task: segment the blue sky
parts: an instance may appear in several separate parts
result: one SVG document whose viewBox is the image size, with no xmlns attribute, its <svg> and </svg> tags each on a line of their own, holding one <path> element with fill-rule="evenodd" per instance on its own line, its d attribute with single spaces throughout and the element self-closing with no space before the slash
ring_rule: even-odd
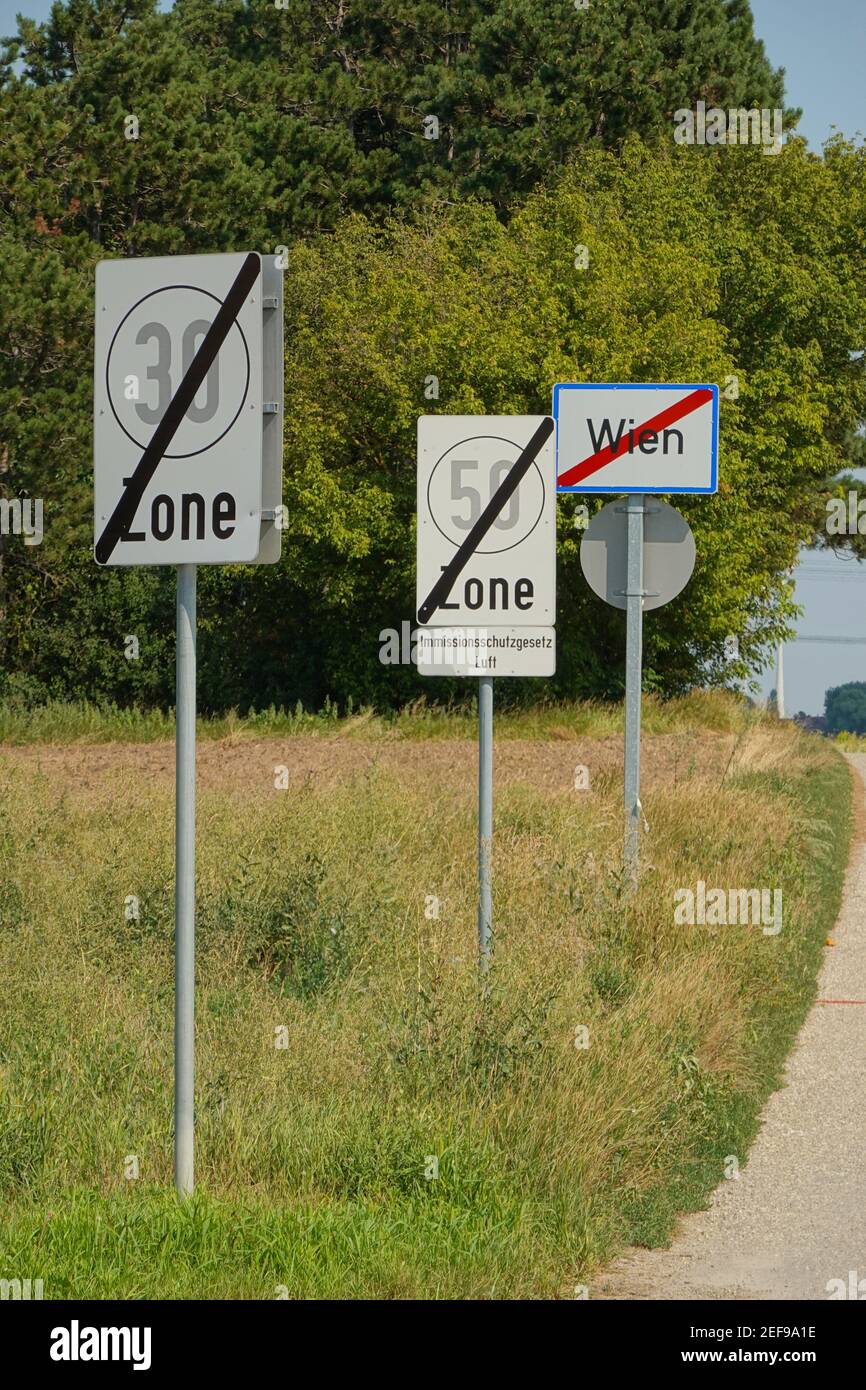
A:
<svg viewBox="0 0 866 1390">
<path fill-rule="evenodd" d="M 803 108 L 800 130 L 815 149 L 836 129 L 849 136 L 866 135 L 866 83 L 863 72 L 866 56 L 866 0 L 751 0 L 756 29 L 774 66 L 785 67 L 788 104 Z M 798 629 L 805 634 L 866 638 L 866 567 L 835 559 L 826 553 L 804 555 L 797 576 L 797 600 L 806 607 Z M 796 642 L 785 648 L 785 687 L 787 711 L 822 712 L 825 688 L 866 677 L 866 645 Z M 15 15 L 19 10 L 34 18 L 44 18 L 50 10 L 50 0 L 0 0 L 0 32 L 9 33 L 15 29 Z M 762 681 L 765 692 L 776 682 L 773 671 Z"/>
</svg>

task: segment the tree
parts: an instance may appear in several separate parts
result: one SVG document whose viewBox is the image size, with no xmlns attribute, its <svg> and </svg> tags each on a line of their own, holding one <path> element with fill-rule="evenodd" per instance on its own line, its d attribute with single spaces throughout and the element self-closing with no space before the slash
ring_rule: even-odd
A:
<svg viewBox="0 0 866 1390">
<path fill-rule="evenodd" d="M 29 82 L 67 118 L 60 151 L 72 180 L 78 169 L 90 168 L 100 185 L 92 199 L 106 244 L 123 235 L 178 235 L 181 223 L 156 217 L 160 205 L 195 194 L 218 171 L 236 217 L 281 224 L 283 236 L 334 224 L 347 211 L 370 214 L 438 199 L 481 197 L 503 208 L 588 142 L 617 145 L 629 132 L 671 138 L 673 112 L 702 98 L 712 105 L 776 108 L 783 105 L 782 73 L 772 69 L 753 31 L 749 0 L 596 0 L 583 11 L 567 0 L 403 0 L 283 0 L 178 0 L 169 15 L 156 14 L 154 0 L 71 0 L 55 4 L 44 26 L 24 20 L 7 56 L 6 85 L 20 101 Z M 138 115 L 142 141 L 133 158 L 118 147 L 118 123 L 126 111 Z M 25 82 L 15 82 L 8 63 L 17 56 L 25 62 Z M 151 160 L 158 149 L 167 162 L 160 181 Z M 126 176 L 119 187 L 103 175 L 120 167 Z M 80 118 L 87 124 L 85 143 L 79 143 Z M 249 196 L 257 186 L 264 195 L 256 205 Z"/>
<path fill-rule="evenodd" d="M 695 101 L 780 106 L 783 89 L 754 38 L 746 0 L 595 1 L 586 12 L 535 0 L 409 0 L 268 4 L 182 0 L 166 15 L 150 0 L 68 0 L 41 26 L 24 20 L 0 70 L 0 244 L 5 342 L 0 354 L 0 486 L 45 498 L 46 540 L 37 548 L 9 542 L 0 558 L 5 664 L 40 691 L 170 700 L 170 669 L 121 660 L 125 631 L 150 632 L 155 653 L 171 628 L 171 573 L 100 574 L 91 559 L 90 392 L 94 263 L 102 256 L 293 246 L 287 284 L 287 496 L 292 508 L 286 562 L 273 571 L 205 572 L 201 582 L 203 699 L 215 706 L 300 698 L 399 698 L 419 689 L 412 671 L 384 672 L 374 634 L 411 613 L 414 415 L 431 408 L 422 381 L 440 376 L 439 409 L 546 411 L 553 379 L 739 378 L 740 399 L 725 399 L 721 495 L 685 507 L 699 534 L 700 571 L 685 595 L 649 625 L 647 681 L 667 691 L 742 670 L 723 661 L 724 636 L 738 634 L 742 656 L 760 656 L 792 608 L 784 575 L 802 541 L 814 541 L 830 479 L 852 460 L 863 409 L 863 323 L 863 153 L 839 140 L 818 160 L 797 144 L 772 160 L 753 150 L 677 148 L 671 142 L 671 111 Z M 615 694 L 619 682 L 620 618 L 589 603 L 577 569 L 577 540 L 561 504 L 562 690 Z M 662 138 L 656 148 L 622 138 L 630 126 Z M 238 653 L 233 619 L 240 609 L 248 638 Z M 423 118 L 438 117 L 439 139 L 424 140 Z M 575 270 L 576 245 L 590 248 L 589 270 Z"/>
<path fill-rule="evenodd" d="M 26 493 L 45 499 L 47 538 L 39 549 L 0 543 L 0 659 L 46 669 L 36 651 L 59 608 L 70 614 L 71 589 L 87 573 L 90 523 L 90 367 L 93 270 L 98 258 L 276 246 L 336 223 L 352 209 L 375 215 L 473 196 L 490 200 L 504 217 L 511 200 L 587 142 L 618 142 L 629 129 L 670 136 L 672 111 L 699 99 L 774 106 L 782 102 L 782 81 L 754 37 L 747 0 L 670 0 L 649 8 L 640 0 L 596 1 L 587 12 L 541 0 L 316 0 L 289 0 L 280 8 L 266 0 L 181 0 L 166 14 L 150 0 L 57 0 L 45 24 L 22 18 L 0 57 L 0 248 L 5 272 L 0 288 L 5 344 L 0 356 L 0 490 L 5 497 Z M 79 592 L 79 622 L 100 586 L 90 579 Z M 72 676 L 58 654 L 49 680 L 65 689 Z M 439 122 L 439 139 L 427 140 L 430 115 Z M 166 602 L 165 587 L 155 583 L 153 601 Z"/>
<path fill-rule="evenodd" d="M 672 692 L 704 680 L 724 681 L 767 656 L 793 608 L 787 571 L 813 532 L 814 499 L 864 410 L 864 359 L 854 356 L 866 324 L 866 295 L 859 240 L 866 210 L 866 157 L 840 140 L 819 160 L 796 141 L 771 161 L 755 149 L 648 148 L 632 139 L 619 156 L 594 149 L 532 195 L 505 225 L 488 205 L 473 203 L 382 226 L 356 215 L 331 235 L 293 247 L 286 277 L 286 560 L 274 569 L 202 572 L 202 699 L 213 706 L 331 697 L 390 701 L 418 692 L 414 671 L 380 665 L 378 633 L 413 613 L 414 418 L 424 411 L 515 413 L 546 411 L 554 380 L 737 380 L 738 395 L 723 401 L 719 496 L 679 501 L 697 536 L 699 565 L 685 593 L 647 621 L 645 676 L 650 687 Z M 41 589 L 38 625 L 16 619 L 16 664 L 40 675 L 54 692 L 110 691 L 121 645 L 122 580 L 96 573 L 84 548 L 56 590 Z M 572 503 L 560 503 L 560 692 L 615 695 L 621 687 L 622 617 L 589 595 L 578 568 L 579 535 L 570 524 Z M 134 590 L 139 621 L 170 633 L 171 576 L 155 573 Z M 741 664 L 725 660 L 725 638 L 738 635 Z M 438 377 L 439 398 L 432 406 L 424 391 L 430 376 Z M 575 246 L 589 248 L 588 269 L 575 267 Z M 243 614 L 245 641 L 238 650 L 237 615 Z M 156 693 L 140 672 L 141 696 Z M 89 496 L 80 526 L 89 527 Z"/>
<path fill-rule="evenodd" d="M 825 710 L 826 728 L 829 733 L 849 732 L 857 734 L 866 734 L 866 682 L 851 682 L 827 690 L 825 696 Z"/>
<path fill-rule="evenodd" d="M 395 223 L 383 232 L 357 219 L 317 245 L 296 248 L 287 279 L 287 496 L 296 546 L 289 584 L 305 588 L 322 617 L 318 647 L 330 693 L 384 693 L 394 678 L 378 667 L 374 629 L 396 625 L 413 611 L 414 417 L 429 408 L 450 413 L 512 413 L 546 411 L 555 380 L 736 380 L 738 398 L 722 400 L 720 492 L 715 499 L 677 499 L 698 537 L 698 567 L 684 595 L 648 620 L 645 667 L 648 685 L 670 692 L 705 679 L 722 681 L 771 656 L 776 637 L 793 609 L 787 571 L 812 533 L 811 503 L 866 403 L 863 360 L 852 357 L 866 324 L 866 291 L 858 242 L 866 192 L 865 153 L 839 142 L 819 161 L 796 142 L 772 161 L 751 149 L 651 151 L 633 140 L 619 157 L 588 150 L 569 170 L 534 193 L 506 227 L 481 206 L 469 206 L 411 228 Z M 588 595 L 578 564 L 579 534 L 569 525 L 572 503 L 560 503 L 560 690 L 589 695 L 619 693 L 622 677 L 622 616 Z M 423 393 L 429 375 L 438 377 L 439 399 L 431 408 Z M 738 635 L 741 664 L 725 658 L 725 638 Z M 589 249 L 588 270 L 574 268 L 578 243 Z M 365 642 L 356 636 L 359 613 L 370 623 Z"/>
</svg>

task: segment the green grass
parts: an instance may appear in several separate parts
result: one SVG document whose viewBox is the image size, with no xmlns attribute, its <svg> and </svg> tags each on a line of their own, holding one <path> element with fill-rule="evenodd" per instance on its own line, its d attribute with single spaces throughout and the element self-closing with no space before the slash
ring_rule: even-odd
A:
<svg viewBox="0 0 866 1390">
<path fill-rule="evenodd" d="M 261 1200 L 232 1201 L 201 1195 L 180 1206 L 170 1194 L 134 1191 L 105 1198 L 91 1193 L 71 1194 L 59 1212 L 47 1217 L 39 1205 L 15 1210 L 3 1242 L 4 1267 L 53 1271 L 45 1280 L 46 1298 L 114 1298 L 122 1288 L 124 1298 L 255 1299 L 367 1299 L 432 1298 L 531 1298 L 541 1279 L 555 1280 L 559 1270 L 538 1268 L 539 1249 L 531 1209 L 518 1200 L 473 1211 L 440 1202 L 396 1198 L 380 1206 L 349 1200 L 337 1205 L 278 1207 Z"/>
<path fill-rule="evenodd" d="M 477 706 L 474 701 L 461 706 L 443 707 L 420 699 L 402 710 L 381 714 L 367 707 L 342 713 L 330 702 L 319 712 L 307 712 L 299 705 L 293 710 L 272 707 L 243 715 L 233 712 L 198 719 L 199 737 L 217 739 L 233 736 L 258 738 L 299 734 L 372 738 L 439 739 L 477 737 Z M 174 711 L 55 700 L 33 708 L 0 700 L 0 744 L 135 742 L 153 742 L 174 739 Z M 622 705 L 595 702 L 569 703 L 496 710 L 497 738 L 545 738 L 553 735 L 613 735 L 623 732 Z M 725 692 L 698 691 L 668 702 L 645 695 L 643 703 L 644 732 L 651 734 L 708 729 L 733 733 L 743 721 L 738 702 Z"/>
<path fill-rule="evenodd" d="M 702 772 L 700 749 L 687 772 L 647 793 L 643 884 L 632 899 L 620 875 L 621 789 L 604 780 L 590 794 L 503 783 L 496 800 L 495 961 L 487 994 L 479 991 L 475 965 L 474 785 L 444 771 L 410 779 L 377 764 L 332 786 L 257 793 L 212 789 L 199 796 L 197 1040 L 197 1196 L 182 1207 L 171 1196 L 172 785 L 120 780 L 81 790 L 64 774 L 9 760 L 0 792 L 0 1198 L 0 1278 L 43 1279 L 46 1297 L 234 1298 L 358 1298 L 568 1298 L 628 1242 L 666 1242 L 677 1212 L 703 1205 L 732 1153 L 742 1162 L 814 990 L 824 940 L 837 914 L 850 828 L 850 771 L 829 743 L 709 699 L 710 726 L 731 726 L 728 774 Z M 703 880 L 727 886 L 782 886 L 785 927 L 773 938 L 754 927 L 675 927 L 673 890 Z M 564 710 L 524 717 L 537 725 L 570 717 Z M 139 897 L 139 917 L 125 918 L 128 895 Z M 589 1029 L 589 1048 L 574 1045 L 581 1027 Z M 697 721 L 698 701 L 677 716 Z M 141 1176 L 126 1177 L 133 1154 Z"/>
</svg>

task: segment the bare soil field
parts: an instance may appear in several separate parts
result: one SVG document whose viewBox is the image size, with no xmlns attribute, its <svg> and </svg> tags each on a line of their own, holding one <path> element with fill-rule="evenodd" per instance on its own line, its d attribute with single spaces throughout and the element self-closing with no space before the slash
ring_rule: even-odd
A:
<svg viewBox="0 0 866 1390">
<path fill-rule="evenodd" d="M 197 760 L 198 785 L 204 790 L 250 792 L 274 785 L 274 768 L 286 767 L 290 784 L 331 785 L 377 767 L 413 780 L 423 778 L 464 780 L 476 776 L 477 745 L 470 739 L 418 741 L 296 735 L 258 740 L 243 736 L 199 741 Z M 158 784 L 174 778 L 174 743 L 4 746 L 0 750 L 0 765 L 30 769 L 51 778 L 65 794 L 115 791 L 119 778 Z M 581 764 L 589 768 L 590 788 L 622 774 L 623 738 L 612 736 L 599 738 L 509 739 L 495 745 L 495 783 L 524 782 L 544 791 L 565 791 L 574 787 L 575 768 Z M 721 779 L 735 750 L 735 735 L 703 732 L 696 734 L 663 734 L 644 737 L 642 753 L 642 784 L 647 789 L 695 778 Z"/>
</svg>

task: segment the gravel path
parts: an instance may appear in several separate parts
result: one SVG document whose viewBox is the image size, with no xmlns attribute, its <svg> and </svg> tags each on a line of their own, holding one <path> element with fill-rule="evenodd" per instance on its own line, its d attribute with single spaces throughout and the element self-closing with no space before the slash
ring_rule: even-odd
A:
<svg viewBox="0 0 866 1390">
<path fill-rule="evenodd" d="M 724 1180 L 712 1196 L 710 1209 L 684 1218 L 670 1250 L 632 1250 L 595 1282 L 589 1296 L 610 1299 L 829 1299 L 828 1280 L 844 1280 L 847 1291 L 850 1270 L 863 1282 L 860 1298 L 866 1298 L 866 1001 L 866 847 L 860 834 L 852 852 L 840 916 L 824 960 L 816 1004 L 808 1015 L 786 1068 L 786 1085 L 771 1097 L 765 1109 L 763 1125 L 738 1180 Z M 848 758 L 862 782 L 866 782 L 866 754 Z"/>
</svg>

